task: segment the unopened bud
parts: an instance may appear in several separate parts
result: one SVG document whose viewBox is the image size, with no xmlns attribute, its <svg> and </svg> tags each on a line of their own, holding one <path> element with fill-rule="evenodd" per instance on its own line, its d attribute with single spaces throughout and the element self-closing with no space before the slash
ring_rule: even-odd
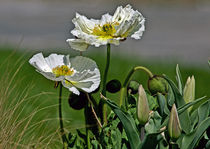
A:
<svg viewBox="0 0 210 149">
<path fill-rule="evenodd" d="M 134 81 L 130 81 L 128 86 L 128 90 L 131 90 L 131 94 L 136 94 L 138 92 L 139 84 L 138 82 Z"/>
<path fill-rule="evenodd" d="M 149 118 L 149 113 L 150 111 L 148 102 L 146 94 L 144 89 L 141 84 L 139 87 L 138 93 L 139 91 L 139 95 L 137 103 L 137 117 L 139 121 L 139 123 L 143 125 L 146 124 Z"/>
<path fill-rule="evenodd" d="M 152 95 L 156 95 L 158 92 L 163 94 L 167 94 L 168 90 L 168 82 L 161 76 L 154 75 L 153 77 L 148 80 L 148 88 Z"/>
<path fill-rule="evenodd" d="M 74 109 L 76 110 L 80 110 L 86 106 L 84 105 L 86 105 L 88 100 L 86 94 L 84 92 L 80 92 L 80 95 L 75 95 L 77 94 L 70 93 L 68 101 L 69 102 L 69 106 Z"/>
<path fill-rule="evenodd" d="M 194 100 L 195 98 L 195 80 L 193 75 L 192 77 L 188 77 L 188 78 L 185 85 L 183 95 L 183 97 L 186 103 L 188 103 Z"/>
<path fill-rule="evenodd" d="M 115 93 L 119 91 L 121 88 L 121 84 L 119 80 L 115 79 L 114 79 L 110 81 L 106 84 L 106 90 L 111 93 Z"/>
<path fill-rule="evenodd" d="M 170 114 L 169 122 L 168 124 L 168 128 L 169 136 L 173 139 L 178 139 L 181 134 L 181 130 L 182 131 L 178 115 L 177 110 L 175 104 L 173 104 Z"/>
</svg>

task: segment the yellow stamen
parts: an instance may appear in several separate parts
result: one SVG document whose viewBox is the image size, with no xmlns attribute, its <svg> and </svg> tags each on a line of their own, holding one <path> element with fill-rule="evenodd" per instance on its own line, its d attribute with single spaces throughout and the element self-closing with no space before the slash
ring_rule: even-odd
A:
<svg viewBox="0 0 210 149">
<path fill-rule="evenodd" d="M 52 72 L 57 76 L 55 77 L 64 76 L 68 76 L 73 74 L 74 72 L 74 70 L 73 69 L 68 67 L 69 66 L 63 65 L 62 66 L 58 66 L 52 69 Z"/>
<path fill-rule="evenodd" d="M 115 33 L 116 33 L 115 25 L 119 25 L 115 23 L 107 23 L 102 26 L 98 25 L 97 25 L 94 27 L 93 32 L 92 34 L 98 36 L 99 36 L 99 38 L 105 39 L 109 39 L 113 38 Z"/>
</svg>

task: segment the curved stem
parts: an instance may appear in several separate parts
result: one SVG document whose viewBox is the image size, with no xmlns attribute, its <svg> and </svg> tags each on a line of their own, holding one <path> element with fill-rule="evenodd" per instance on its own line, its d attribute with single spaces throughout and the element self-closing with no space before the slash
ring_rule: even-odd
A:
<svg viewBox="0 0 210 149">
<path fill-rule="evenodd" d="M 130 79 L 134 72 L 138 70 L 142 70 L 146 72 L 149 76 L 149 78 L 152 78 L 153 76 L 152 72 L 148 69 L 146 67 L 140 66 L 136 66 L 138 67 L 134 67 L 128 74 L 125 80 L 121 89 L 120 97 L 120 101 L 119 105 L 122 106 L 123 98 L 125 93 L 126 87 Z"/>
<path fill-rule="evenodd" d="M 67 149 L 68 143 L 67 138 L 64 131 L 63 121 L 62 114 L 62 84 L 60 83 L 59 98 L 59 117 L 60 129 L 60 133 L 62 138 L 63 144 L 63 148 L 66 149 Z"/>
<path fill-rule="evenodd" d="M 107 54 L 106 65 L 104 73 L 103 82 L 102 95 L 105 96 L 106 96 L 106 85 L 108 72 L 110 63 L 110 44 L 107 44 Z M 103 118 L 102 120 L 105 125 L 107 122 L 107 108 L 105 104 L 103 102 L 102 107 L 102 112 Z"/>
</svg>

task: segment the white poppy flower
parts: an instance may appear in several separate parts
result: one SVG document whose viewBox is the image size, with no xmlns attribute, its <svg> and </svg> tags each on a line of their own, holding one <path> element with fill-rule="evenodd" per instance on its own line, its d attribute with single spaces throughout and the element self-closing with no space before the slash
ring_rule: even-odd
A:
<svg viewBox="0 0 210 149">
<path fill-rule="evenodd" d="M 35 67 L 37 71 L 47 78 L 54 81 L 61 81 L 64 87 L 68 88 L 70 91 L 74 93 L 79 95 L 80 92 L 77 88 L 89 93 L 97 89 L 100 83 L 100 73 L 98 68 L 95 62 L 92 60 L 88 58 L 80 56 L 77 56 L 74 58 L 69 59 L 69 55 L 65 56 L 66 55 L 62 55 L 52 54 L 45 58 L 44 57 L 42 53 L 39 53 L 35 55 L 29 60 L 29 63 Z"/>
<path fill-rule="evenodd" d="M 88 18 L 77 13 L 76 12 L 76 16 L 73 20 L 74 25 L 75 23 L 75 28 L 70 32 L 77 38 L 75 39 L 67 39 L 67 41 L 73 49 L 81 51 L 85 51 L 88 47 L 89 45 L 93 45 L 97 47 L 101 45 L 105 45 L 109 43 L 112 44 L 119 45 L 119 41 L 125 39 L 129 37 L 136 39 L 140 39 L 142 35 L 145 28 L 144 24 L 145 20 L 141 13 L 136 10 L 134 11 L 130 5 L 127 5 L 127 6 L 123 8 L 122 6 L 118 7 L 115 12 L 113 16 L 106 14 L 102 16 L 101 20 L 88 19 Z"/>
</svg>

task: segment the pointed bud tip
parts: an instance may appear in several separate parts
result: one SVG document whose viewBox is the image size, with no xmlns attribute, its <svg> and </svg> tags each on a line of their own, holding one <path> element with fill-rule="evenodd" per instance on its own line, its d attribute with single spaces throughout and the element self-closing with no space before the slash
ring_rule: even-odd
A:
<svg viewBox="0 0 210 149">
<path fill-rule="evenodd" d="M 178 139 L 181 134 L 181 130 L 182 131 L 178 115 L 177 111 L 176 106 L 177 105 L 173 104 L 171 111 L 169 120 L 168 127 L 169 136 L 173 139 Z"/>
<path fill-rule="evenodd" d="M 146 93 L 142 85 L 140 85 L 138 91 L 139 95 L 137 103 L 137 117 L 139 121 L 139 123 L 143 125 L 146 124 L 149 118 L 149 115 L 150 111 L 148 102 L 147 98 Z"/>
</svg>

